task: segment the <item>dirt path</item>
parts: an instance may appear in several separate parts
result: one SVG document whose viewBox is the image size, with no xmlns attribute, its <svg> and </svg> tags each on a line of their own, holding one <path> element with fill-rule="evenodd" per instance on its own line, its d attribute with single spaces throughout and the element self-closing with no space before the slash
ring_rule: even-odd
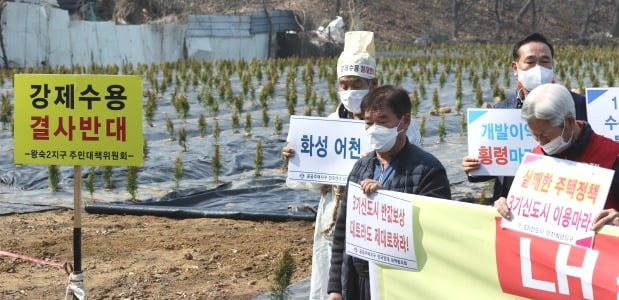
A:
<svg viewBox="0 0 619 300">
<path fill-rule="evenodd" d="M 249 299 L 257 295 L 270 291 L 276 262 L 285 249 L 289 249 L 297 265 L 294 282 L 310 275 L 313 223 L 304 221 L 280 222 L 259 222 L 222 219 L 185 219 L 181 220 L 147 216 L 87 215 L 83 216 L 83 267 L 86 271 L 86 292 L 90 299 Z M 72 262 L 72 211 L 57 211 L 0 216 L 0 250 L 46 259 L 57 262 Z M 0 299 L 63 299 L 67 276 L 59 269 L 0 255 Z"/>
</svg>

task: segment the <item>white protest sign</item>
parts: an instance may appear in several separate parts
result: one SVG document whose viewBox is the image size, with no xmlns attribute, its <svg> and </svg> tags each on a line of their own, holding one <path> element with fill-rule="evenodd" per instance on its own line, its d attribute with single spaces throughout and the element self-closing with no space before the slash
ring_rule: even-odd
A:
<svg viewBox="0 0 619 300">
<path fill-rule="evenodd" d="M 414 247 L 412 203 L 409 194 L 380 190 L 368 196 L 363 193 L 358 184 L 352 182 L 348 184 L 347 199 L 347 207 L 346 214 L 347 218 L 346 231 L 346 253 L 350 255 L 380 264 L 387 265 L 408 270 L 418 270 Z"/>
<path fill-rule="evenodd" d="M 516 172 L 526 152 L 530 152 L 537 144 L 532 137 L 527 124 L 520 116 L 521 109 L 467 109 L 468 149 L 468 155 L 479 159 L 481 164 L 480 168 L 469 173 L 469 175 L 476 176 L 490 175 L 495 176 L 513 176 Z"/>
<path fill-rule="evenodd" d="M 288 180 L 305 181 L 326 184 L 345 185 L 349 174 L 356 161 L 365 153 L 370 150 L 370 143 L 365 131 L 364 122 L 356 120 L 316 117 L 291 116 L 288 136 L 287 140 L 290 146 L 295 150 L 295 154 L 290 160 L 288 166 Z"/>
<path fill-rule="evenodd" d="M 593 130 L 597 133 L 615 141 L 619 141 L 619 113 L 618 106 L 619 88 L 615 87 L 610 88 L 586 88 L 587 108 L 587 118 Z"/>
<path fill-rule="evenodd" d="M 594 218 L 604 207 L 613 176 L 614 170 L 607 169 L 587 164 L 564 160 L 542 155 L 527 153 L 515 177 L 507 198 L 507 204 L 511 211 L 511 220 L 503 219 L 501 226 L 564 243 L 592 248 L 595 232 L 591 230 Z"/>
</svg>

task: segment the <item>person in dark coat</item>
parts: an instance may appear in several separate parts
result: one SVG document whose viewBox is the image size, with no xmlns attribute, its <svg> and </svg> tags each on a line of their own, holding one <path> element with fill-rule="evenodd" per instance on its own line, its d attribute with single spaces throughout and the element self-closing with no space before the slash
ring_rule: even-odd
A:
<svg viewBox="0 0 619 300">
<path fill-rule="evenodd" d="M 514 76 L 518 79 L 517 84 L 517 90 L 516 94 L 494 105 L 493 108 L 508 109 L 518 109 L 522 107 L 523 102 L 531 90 L 541 84 L 550 83 L 554 83 L 553 63 L 554 49 L 551 43 L 542 35 L 538 33 L 533 33 L 514 45 L 512 54 L 513 58 L 511 66 Z M 496 178 L 494 185 L 493 201 L 501 197 L 506 197 L 513 181 L 514 177 L 510 176 L 468 176 L 469 182 L 481 182 L 490 180 Z M 586 100 L 584 96 L 570 92 L 575 106 L 577 120 L 587 120 L 586 105 Z M 477 157 L 465 156 L 462 161 L 462 165 L 463 171 L 467 173 L 473 170 L 480 168 L 481 164 Z"/>
<path fill-rule="evenodd" d="M 411 118 L 411 109 L 410 98 L 405 90 L 390 85 L 386 85 L 373 90 L 364 98 L 361 107 L 365 120 L 366 132 L 369 136 L 371 145 L 374 150 L 357 161 L 348 177 L 348 181 L 337 218 L 335 227 L 329 276 L 328 291 L 330 300 L 347 299 L 370 299 L 370 288 L 368 264 L 365 260 L 346 255 L 345 251 L 347 194 L 350 181 L 359 184 L 364 193 L 369 195 L 381 189 L 447 199 L 451 199 L 451 192 L 445 169 L 437 158 L 408 141 L 406 134 Z"/>
</svg>

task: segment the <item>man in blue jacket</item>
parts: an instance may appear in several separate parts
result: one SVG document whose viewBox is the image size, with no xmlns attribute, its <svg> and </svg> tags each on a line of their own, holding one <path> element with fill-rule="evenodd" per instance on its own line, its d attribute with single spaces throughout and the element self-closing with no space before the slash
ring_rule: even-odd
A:
<svg viewBox="0 0 619 300">
<path fill-rule="evenodd" d="M 513 61 L 511 65 L 514 76 L 518 79 L 516 94 L 494 105 L 493 108 L 504 108 L 519 109 L 530 91 L 542 84 L 555 82 L 553 70 L 553 65 L 554 49 L 552 45 L 544 36 L 539 33 L 533 33 L 515 44 L 513 48 Z M 501 176 L 497 177 L 489 176 L 467 176 L 470 182 L 481 182 L 496 178 L 494 185 L 493 201 L 501 197 L 506 197 L 513 181 L 514 177 L 510 176 Z M 581 95 L 571 92 L 572 97 L 575 105 L 577 120 L 587 120 L 586 109 L 586 99 Z M 468 175 L 469 171 L 478 169 L 481 165 L 480 161 L 477 157 L 465 156 L 462 162 L 462 168 Z"/>
<path fill-rule="evenodd" d="M 411 103 L 407 92 L 390 84 L 373 89 L 362 101 L 361 110 L 364 117 L 366 132 L 370 139 L 370 144 L 374 150 L 357 161 L 348 177 L 348 183 L 353 182 L 359 184 L 364 193 L 369 195 L 381 189 L 447 199 L 451 199 L 449 183 L 444 167 L 434 156 L 411 143 L 407 138 L 406 132 L 411 120 Z M 340 204 L 334 232 L 328 286 L 329 300 L 354 299 L 370 299 L 369 265 L 367 261 L 346 255 L 345 251 L 346 227 L 347 219 L 346 215 L 348 184 Z"/>
</svg>

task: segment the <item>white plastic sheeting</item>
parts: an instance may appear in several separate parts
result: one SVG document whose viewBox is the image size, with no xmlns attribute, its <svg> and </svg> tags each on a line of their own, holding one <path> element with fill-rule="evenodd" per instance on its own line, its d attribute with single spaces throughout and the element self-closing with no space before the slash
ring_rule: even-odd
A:
<svg viewBox="0 0 619 300">
<path fill-rule="evenodd" d="M 175 61 L 183 58 L 183 49 L 186 26 L 177 24 L 137 25 L 116 25 L 110 22 L 69 21 L 68 11 L 60 9 L 24 3 L 7 2 L 5 8 L 2 13 L 3 31 L 6 53 L 10 66 L 15 67 L 36 67 L 47 63 L 52 66 L 63 65 L 67 66 L 76 64 L 83 65 L 94 63 L 98 64 L 149 63 L 165 61 Z"/>
<path fill-rule="evenodd" d="M 211 38 L 205 37 L 196 37 L 192 38 L 188 38 L 186 44 L 188 57 L 193 59 L 202 60 L 206 60 L 211 59 L 213 50 L 211 44 Z"/>
<path fill-rule="evenodd" d="M 119 40 L 117 34 L 117 27 L 114 23 L 110 22 L 87 22 L 96 24 L 95 29 L 95 36 L 97 40 L 99 55 L 99 60 L 94 62 L 104 65 L 115 64 L 122 60 L 121 49 Z M 88 23 L 86 22 L 80 22 L 83 23 Z"/>
<path fill-rule="evenodd" d="M 317 35 L 324 41 L 333 41 L 337 43 L 342 45 L 344 44 L 345 26 L 343 19 L 339 16 L 338 16 L 328 24 L 326 28 L 321 26 L 316 30 Z"/>
<path fill-rule="evenodd" d="M 53 38 L 48 38 L 49 42 L 48 61 L 54 65 L 71 65 L 72 59 L 71 51 L 72 47 L 68 29 L 70 23 L 68 14 L 64 10 L 50 9 L 49 12 L 49 16 L 47 36 L 53 36 Z M 7 24 L 6 27 L 13 27 Z"/>
<path fill-rule="evenodd" d="M 262 34 L 254 34 L 248 37 L 242 38 L 208 37 L 203 37 L 187 38 L 187 49 L 188 57 L 194 59 L 242 59 L 250 60 L 255 58 L 260 59 L 264 59 L 268 57 L 268 33 Z"/>
<path fill-rule="evenodd" d="M 236 37 L 250 37 L 251 16 L 243 15 L 192 15 L 188 16 L 187 33 L 188 37 Z"/>
<path fill-rule="evenodd" d="M 22 3 L 15 3 L 7 2 L 2 14 L 3 32 L 6 54 L 10 64 L 16 66 L 36 66 L 41 65 L 41 62 L 47 60 L 46 53 L 48 48 L 47 31 L 47 23 L 44 16 L 46 15 L 45 8 L 41 6 Z"/>
<path fill-rule="evenodd" d="M 250 60 L 255 58 L 260 59 L 268 58 L 268 33 L 251 33 L 251 29 L 252 17 L 247 15 L 188 15 L 186 43 L 188 58 L 195 59 L 245 59 Z"/>
<path fill-rule="evenodd" d="M 53 66 L 88 65 L 93 63 L 102 65 L 132 63 L 155 63 L 183 59 L 185 44 L 188 58 L 199 59 L 264 59 L 268 57 L 268 33 L 258 33 L 250 34 L 250 16 L 193 16 L 196 21 L 213 22 L 209 32 L 202 30 L 199 23 L 189 25 L 195 27 L 192 32 L 187 32 L 188 24 L 115 25 L 111 22 L 71 21 L 66 10 L 51 7 L 25 3 L 7 2 L 2 14 L 3 34 L 7 58 L 11 67 L 37 67 L 46 64 Z M 231 20 L 236 21 L 231 23 L 225 24 Z"/>
<path fill-rule="evenodd" d="M 97 24 L 93 22 L 71 22 L 68 30 L 63 32 L 63 34 L 68 33 L 70 38 L 71 46 L 70 54 L 72 58 L 72 62 L 76 61 L 81 61 L 81 64 L 90 64 L 91 62 L 100 60 L 100 54 L 96 31 Z M 50 62 L 51 65 L 56 65 L 55 62 Z"/>
<path fill-rule="evenodd" d="M 186 26 L 181 24 L 171 24 L 163 26 L 163 37 L 161 44 L 162 57 L 160 58 L 164 61 L 174 61 L 179 59 L 183 57 Z M 155 26 L 161 26 L 163 25 L 152 25 Z"/>
</svg>

